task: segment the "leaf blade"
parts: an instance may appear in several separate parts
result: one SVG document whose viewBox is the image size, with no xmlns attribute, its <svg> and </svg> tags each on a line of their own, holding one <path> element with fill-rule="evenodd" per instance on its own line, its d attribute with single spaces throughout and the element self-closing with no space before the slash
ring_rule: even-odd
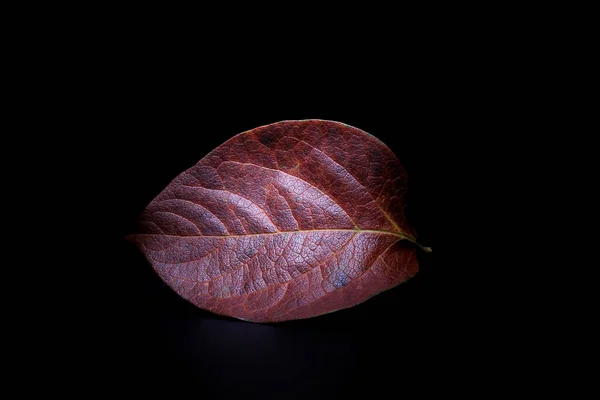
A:
<svg viewBox="0 0 600 400">
<path fill-rule="evenodd" d="M 396 157 L 377 139 L 355 128 L 331 121 L 308 120 L 280 122 L 239 134 L 215 149 L 194 166 L 177 177 L 149 204 L 142 216 L 142 233 L 132 237 L 163 280 L 183 297 L 200 307 L 216 313 L 259 322 L 270 322 L 311 317 L 355 305 L 412 277 L 419 270 L 414 255 L 415 236 L 404 216 L 404 196 L 406 192 L 406 174 Z"/>
</svg>

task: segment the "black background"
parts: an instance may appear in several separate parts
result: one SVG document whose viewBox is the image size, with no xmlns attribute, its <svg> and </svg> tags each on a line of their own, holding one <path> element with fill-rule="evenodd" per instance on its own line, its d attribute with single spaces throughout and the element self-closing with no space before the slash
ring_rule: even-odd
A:
<svg viewBox="0 0 600 400">
<path fill-rule="evenodd" d="M 134 388 L 201 391 L 202 395 L 210 392 L 223 397 L 236 394 L 268 393 L 285 398 L 315 395 L 355 393 L 359 388 L 414 387 L 422 391 L 448 372 L 449 338 L 452 334 L 452 297 L 444 283 L 450 272 L 432 261 L 436 253 L 433 223 L 439 198 L 436 183 L 445 170 L 434 154 L 443 150 L 440 140 L 450 117 L 444 89 L 431 82 L 426 86 L 419 80 L 407 83 L 405 79 L 363 79 L 361 85 L 342 79 L 269 81 L 253 82 L 251 75 L 237 78 L 202 76 L 205 85 L 179 78 L 154 80 L 153 76 L 133 69 L 106 80 L 107 87 L 98 89 L 103 99 L 93 113 L 96 143 L 91 145 L 102 154 L 96 168 L 99 172 L 91 194 L 103 205 L 90 213 L 107 229 L 102 232 L 104 249 L 98 252 L 103 287 L 95 300 L 100 307 L 90 329 L 101 338 L 94 342 L 98 360 L 110 360 L 103 382 L 129 384 Z M 417 231 L 421 244 L 434 248 L 432 255 L 419 251 L 420 272 L 413 279 L 356 307 L 311 319 L 274 324 L 254 324 L 212 314 L 199 309 L 179 297 L 160 280 L 139 250 L 123 238 L 136 231 L 136 219 L 148 203 L 176 176 L 235 134 L 276 121 L 313 118 L 340 121 L 368 132 L 385 142 L 402 162 L 409 175 L 408 219 Z"/>
</svg>

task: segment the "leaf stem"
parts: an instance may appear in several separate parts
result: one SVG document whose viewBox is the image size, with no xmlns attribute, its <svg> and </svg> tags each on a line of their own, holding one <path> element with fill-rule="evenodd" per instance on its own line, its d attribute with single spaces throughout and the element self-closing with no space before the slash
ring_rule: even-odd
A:
<svg viewBox="0 0 600 400">
<path fill-rule="evenodd" d="M 428 253 L 432 253 L 432 251 L 431 247 L 426 247 L 417 242 L 416 238 L 412 236 L 401 233 L 389 232 L 385 232 L 393 234 L 400 237 L 400 238 L 405 239 L 414 244 L 424 251 Z M 383 230 L 382 233 L 385 233 L 384 232 Z"/>
<path fill-rule="evenodd" d="M 419 244 L 417 245 L 424 251 L 428 253 L 432 253 L 432 251 L 431 247 L 425 247 Z"/>
</svg>

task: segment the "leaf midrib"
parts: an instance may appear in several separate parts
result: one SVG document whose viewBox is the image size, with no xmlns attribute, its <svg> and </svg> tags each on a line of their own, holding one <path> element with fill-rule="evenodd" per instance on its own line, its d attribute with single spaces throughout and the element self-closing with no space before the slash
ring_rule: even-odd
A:
<svg viewBox="0 0 600 400">
<path fill-rule="evenodd" d="M 392 235 L 411 242 L 417 244 L 416 239 L 412 236 L 404 233 L 379 230 L 361 229 L 356 229 L 320 229 L 306 230 L 284 231 L 269 232 L 232 235 L 231 234 L 225 235 L 174 235 L 157 233 L 155 234 L 138 234 L 132 236 L 160 236 L 184 238 L 218 238 L 239 237 L 262 236 L 286 234 L 320 232 L 348 232 L 357 233 L 380 234 Z"/>
</svg>

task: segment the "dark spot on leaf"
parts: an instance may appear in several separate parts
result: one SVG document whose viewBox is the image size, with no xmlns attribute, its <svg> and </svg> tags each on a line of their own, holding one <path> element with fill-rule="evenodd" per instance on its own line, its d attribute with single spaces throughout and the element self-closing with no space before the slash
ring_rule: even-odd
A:
<svg viewBox="0 0 600 400">
<path fill-rule="evenodd" d="M 276 140 L 276 136 L 270 132 L 266 132 L 266 133 L 261 134 L 259 138 L 260 143 L 268 147 L 272 147 L 270 145 Z"/>
<path fill-rule="evenodd" d="M 345 286 L 350 282 L 350 278 L 342 271 L 338 271 L 334 278 L 332 283 L 336 288 L 340 288 Z"/>
<path fill-rule="evenodd" d="M 373 176 L 381 176 L 385 174 L 385 167 L 384 163 L 378 160 L 371 163 L 370 170 L 371 168 L 370 175 Z"/>
</svg>

